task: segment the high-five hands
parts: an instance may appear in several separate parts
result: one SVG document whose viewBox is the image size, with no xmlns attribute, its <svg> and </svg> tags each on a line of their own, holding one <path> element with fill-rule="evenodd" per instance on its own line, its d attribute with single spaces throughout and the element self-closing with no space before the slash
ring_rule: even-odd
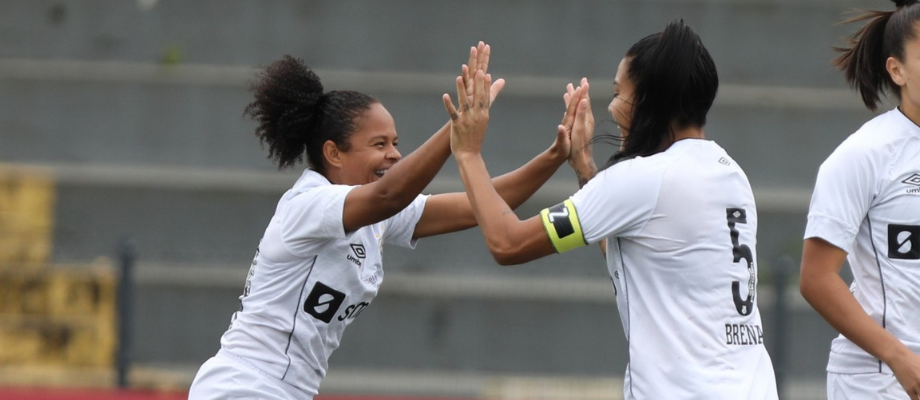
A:
<svg viewBox="0 0 920 400">
<path fill-rule="evenodd" d="M 479 69 L 473 76 L 472 81 L 467 81 L 471 84 L 466 86 L 464 77 L 458 75 L 456 82 L 458 106 L 454 106 L 448 94 L 442 96 L 445 107 L 451 119 L 451 150 L 455 157 L 467 153 L 479 153 L 481 149 L 489 119 L 489 110 L 491 103 L 491 90 L 486 88 L 492 88 L 491 76 Z"/>
<path fill-rule="evenodd" d="M 597 168 L 593 159 L 591 142 L 595 125 L 593 113 L 590 105 L 589 84 L 587 78 L 583 78 L 577 88 L 571 83 L 567 85 L 566 92 L 563 97 L 567 110 L 562 123 L 559 127 L 560 131 L 564 128 L 568 129 L 570 144 L 570 151 L 567 157 L 570 165 L 573 169 L 578 179 L 579 187 L 583 187 L 597 172 Z"/>
<path fill-rule="evenodd" d="M 573 134 L 576 122 L 581 115 L 578 112 L 579 102 L 587 96 L 587 81 L 583 78 L 584 85 L 575 88 L 571 83 L 567 85 L 567 91 L 563 96 L 566 108 L 562 121 L 557 127 L 557 137 L 550 151 L 558 156 L 562 160 L 567 160 L 571 163 L 571 155 L 574 151 L 573 144 L 575 144 Z"/>
<path fill-rule="evenodd" d="M 567 126 L 571 126 L 570 130 L 571 134 L 571 150 L 569 155 L 568 162 L 574 167 L 579 163 L 587 162 L 587 159 L 592 159 L 592 152 L 590 144 L 594 130 L 594 116 L 590 105 L 589 86 L 587 78 L 582 78 L 580 84 L 576 89 L 570 82 L 567 86 L 567 91 L 563 96 L 567 109 L 566 115 L 563 120 L 563 124 Z M 570 111 L 574 109 L 574 113 Z"/>
<path fill-rule="evenodd" d="M 485 74 L 488 74 L 488 69 L 491 50 L 490 46 L 481 40 L 476 47 L 470 47 L 470 54 L 468 64 L 463 64 L 461 68 L 461 76 L 463 79 L 463 84 L 467 98 L 470 103 L 473 101 L 473 91 L 474 87 L 473 82 L 477 71 L 481 71 Z M 491 83 L 490 90 L 490 101 L 493 102 L 505 85 L 505 79 L 499 79 Z"/>
<path fill-rule="evenodd" d="M 493 83 L 488 68 L 491 50 L 490 46 L 480 41 L 476 47 L 471 47 L 468 64 L 461 65 L 461 76 L 456 77 L 457 96 L 458 106 L 454 106 L 448 94 L 442 96 L 446 109 L 451 119 L 451 150 L 455 156 L 460 152 L 479 152 L 482 144 L 489 119 L 489 109 L 492 103 L 504 86 L 505 82 L 502 78 Z"/>
</svg>

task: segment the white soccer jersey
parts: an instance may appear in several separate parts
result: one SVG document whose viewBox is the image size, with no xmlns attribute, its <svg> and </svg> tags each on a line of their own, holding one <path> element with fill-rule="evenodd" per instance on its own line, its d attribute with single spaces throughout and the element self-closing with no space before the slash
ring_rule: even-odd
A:
<svg viewBox="0 0 920 400">
<path fill-rule="evenodd" d="M 329 356 L 339 345 L 344 330 L 373 300 L 383 279 L 382 246 L 384 242 L 414 248 L 413 231 L 423 211 L 427 196 L 420 196 L 404 210 L 387 220 L 349 232 L 344 231 L 342 220 L 345 197 L 354 186 L 332 185 L 320 174 L 307 169 L 298 181 L 281 199 L 261 241 L 248 276 L 241 300 L 241 310 L 234 314 L 231 325 L 221 340 L 221 351 L 241 358 L 265 373 L 290 385 L 303 393 L 295 394 L 295 398 L 316 395 L 320 382 L 325 375 Z"/>
<path fill-rule="evenodd" d="M 840 145 L 820 167 L 808 215 L 805 238 L 820 238 L 846 251 L 848 261 L 854 276 L 851 291 L 861 306 L 873 319 L 899 339 L 915 353 L 920 354 L 920 129 L 895 108 L 869 121 Z M 832 343 L 827 371 L 838 373 L 890 372 L 890 368 L 840 334 Z"/>
<path fill-rule="evenodd" d="M 763 344 L 764 331 L 756 301 L 756 241 L 757 215 L 752 190 L 745 174 L 720 146 L 708 140 L 687 139 L 676 142 L 664 152 L 621 162 L 599 173 L 571 198 L 586 241 L 593 244 L 605 238 L 607 245 L 607 264 L 615 289 L 617 303 L 629 346 L 629 361 L 625 378 L 624 395 L 626 399 L 777 399 L 772 363 Z"/>
</svg>

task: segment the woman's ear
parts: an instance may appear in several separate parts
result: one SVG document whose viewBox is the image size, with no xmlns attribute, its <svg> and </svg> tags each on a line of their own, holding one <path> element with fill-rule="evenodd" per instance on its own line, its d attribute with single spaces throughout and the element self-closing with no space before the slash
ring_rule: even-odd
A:
<svg viewBox="0 0 920 400">
<path fill-rule="evenodd" d="M 903 67 L 897 59 L 893 57 L 888 57 L 886 61 L 886 68 L 892 80 L 895 84 L 899 86 L 903 86 L 906 84 L 906 80 L 903 75 Z"/>
<path fill-rule="evenodd" d="M 331 140 L 327 140 L 323 145 L 323 153 L 325 161 L 327 162 L 329 166 L 337 168 L 341 168 L 341 152 L 334 142 Z"/>
</svg>

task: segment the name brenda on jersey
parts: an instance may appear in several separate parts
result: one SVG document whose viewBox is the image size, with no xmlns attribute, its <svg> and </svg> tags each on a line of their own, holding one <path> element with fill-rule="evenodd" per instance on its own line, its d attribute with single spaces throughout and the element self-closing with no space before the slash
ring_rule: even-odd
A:
<svg viewBox="0 0 920 400">
<path fill-rule="evenodd" d="M 725 323 L 725 341 L 726 345 L 737 345 L 741 346 L 748 345 L 761 345 L 763 342 L 763 331 L 760 325 L 752 324 L 741 324 Z"/>
</svg>

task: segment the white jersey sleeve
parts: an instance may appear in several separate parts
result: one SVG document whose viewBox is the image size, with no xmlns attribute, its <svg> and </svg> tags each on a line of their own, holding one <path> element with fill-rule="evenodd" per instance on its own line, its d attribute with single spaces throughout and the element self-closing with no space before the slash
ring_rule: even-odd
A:
<svg viewBox="0 0 920 400">
<path fill-rule="evenodd" d="M 418 240 L 412 238 L 416 225 L 420 219 L 424 211 L 425 205 L 429 196 L 425 195 L 419 195 L 411 204 L 395 215 L 385 221 L 383 234 L 384 242 L 406 248 L 415 248 Z"/>
<path fill-rule="evenodd" d="M 877 177 L 881 174 L 877 169 L 877 163 L 870 160 L 868 153 L 853 146 L 854 142 L 849 142 L 839 147 L 820 167 L 809 209 L 805 234 L 805 239 L 817 237 L 827 241 L 833 245 L 850 253 L 854 241 L 862 223 L 866 216 L 873 198 L 878 193 Z"/>
<path fill-rule="evenodd" d="M 573 195 L 571 199 L 577 212 L 586 243 L 595 243 L 609 236 L 629 237 L 639 233 L 652 216 L 659 195 L 660 173 L 649 173 L 647 169 L 634 168 L 634 160 L 627 160 L 601 171 L 580 190 Z"/>
<path fill-rule="evenodd" d="M 304 256 L 312 251 L 317 239 L 325 239 L 332 238 L 343 239 L 347 236 L 344 230 L 343 219 L 344 202 L 347 195 L 354 187 L 342 185 L 326 185 L 312 188 L 295 196 L 285 205 L 286 209 L 282 211 L 283 219 L 280 223 L 281 242 L 287 250 L 295 255 Z"/>
</svg>

